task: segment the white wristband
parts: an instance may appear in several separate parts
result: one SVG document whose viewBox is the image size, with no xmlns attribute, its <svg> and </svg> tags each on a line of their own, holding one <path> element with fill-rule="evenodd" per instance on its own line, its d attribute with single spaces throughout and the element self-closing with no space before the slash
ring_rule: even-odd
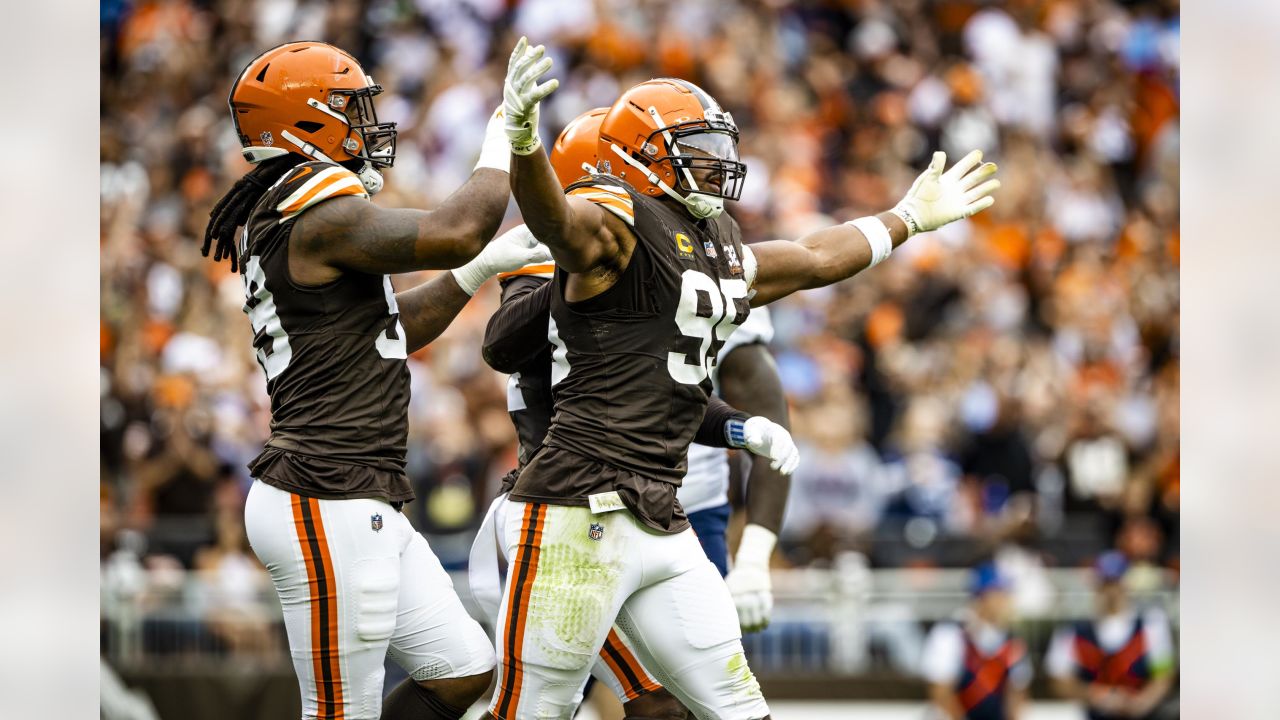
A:
<svg viewBox="0 0 1280 720">
<path fill-rule="evenodd" d="M 901 203 L 889 211 L 903 221 L 908 231 L 908 237 L 913 236 L 923 231 L 919 221 L 911 210 Z"/>
<path fill-rule="evenodd" d="M 890 256 L 893 249 L 892 240 L 888 228 L 877 217 L 865 216 L 845 223 L 858 229 L 868 241 L 871 249 L 872 257 L 868 267 L 873 267 Z"/>
<path fill-rule="evenodd" d="M 542 146 L 541 141 L 536 129 L 528 145 L 518 145 L 513 142 L 510 145 L 510 152 L 516 155 L 523 156 L 529 155 L 539 150 Z"/>
<path fill-rule="evenodd" d="M 489 168 L 509 173 L 510 163 L 510 149 L 504 136 L 500 143 L 489 142 L 487 137 L 481 149 L 479 157 L 473 171 L 483 168 Z"/>
<path fill-rule="evenodd" d="M 450 269 L 460 288 L 469 296 L 473 296 L 480 286 L 492 276 L 491 272 L 473 261 L 458 268 Z"/>
<path fill-rule="evenodd" d="M 749 524 L 744 527 L 737 553 L 735 557 L 735 565 L 754 565 L 767 567 L 777 540 L 776 534 L 761 525 L 755 524 Z"/>
<path fill-rule="evenodd" d="M 501 107 L 490 118 L 486 125 L 484 137 L 478 160 L 473 171 L 483 168 L 488 168 L 508 172 L 510 167 L 510 150 L 505 131 L 504 121 Z"/>
</svg>

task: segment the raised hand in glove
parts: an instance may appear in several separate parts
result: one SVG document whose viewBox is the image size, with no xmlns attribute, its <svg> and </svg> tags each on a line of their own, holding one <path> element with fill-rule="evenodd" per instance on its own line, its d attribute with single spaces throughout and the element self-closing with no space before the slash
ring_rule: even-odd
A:
<svg viewBox="0 0 1280 720">
<path fill-rule="evenodd" d="M 558 87 L 558 80 L 552 79 L 539 85 L 538 81 L 552 66 L 551 58 L 544 57 L 545 49 L 542 45 L 529 48 L 527 38 L 521 36 L 510 58 L 503 94 L 504 99 L 503 114 L 505 118 L 505 130 L 512 152 L 518 155 L 529 155 L 542 147 L 538 134 L 538 108 L 540 102 Z"/>
<path fill-rule="evenodd" d="M 469 295 L 473 295 L 480 285 L 488 279 L 500 273 L 518 270 L 526 265 L 553 262 L 548 248 L 537 241 L 524 225 L 520 225 L 494 239 L 473 259 L 461 267 L 451 270 L 460 288 Z"/>
<path fill-rule="evenodd" d="M 902 219 L 911 235 L 934 230 L 957 220 L 969 217 L 991 206 L 994 202 L 993 192 L 1000 187 L 1000 181 L 993 178 L 998 167 L 993 163 L 981 163 L 982 155 L 981 150 L 974 150 L 944 173 L 946 153 L 936 151 L 928 168 L 916 179 L 904 198 L 890 211 Z"/>
</svg>

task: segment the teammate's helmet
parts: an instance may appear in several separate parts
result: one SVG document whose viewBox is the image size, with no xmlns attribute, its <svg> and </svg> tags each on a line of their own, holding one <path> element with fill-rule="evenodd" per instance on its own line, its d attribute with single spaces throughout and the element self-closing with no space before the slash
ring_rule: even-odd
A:
<svg viewBox="0 0 1280 720">
<path fill-rule="evenodd" d="M 567 187 L 596 169 L 600 123 L 610 108 L 603 107 L 590 110 L 578 116 L 566 126 L 554 144 L 549 154 L 549 159 L 562 187 Z"/>
<path fill-rule="evenodd" d="M 714 217 L 723 210 L 723 199 L 738 200 L 747 169 L 737 156 L 738 130 L 730 114 L 724 111 L 712 97 L 696 85 L 680 79 L 662 78 L 643 82 L 626 91 L 611 107 L 601 123 L 599 145 L 599 170 L 623 178 L 638 191 L 651 196 L 666 194 L 681 201 L 696 217 Z M 719 180 L 719 189 L 697 186 L 692 170 L 713 170 Z"/>
<path fill-rule="evenodd" d="M 353 56 L 331 45 L 319 42 L 290 42 L 267 51 L 250 62 L 231 88 L 228 102 L 245 159 L 254 163 L 290 152 L 339 163 L 351 160 L 364 161 L 366 168 L 390 167 L 394 162 L 396 138 L 395 123 L 378 123 L 372 99 L 383 90 L 368 77 Z"/>
</svg>

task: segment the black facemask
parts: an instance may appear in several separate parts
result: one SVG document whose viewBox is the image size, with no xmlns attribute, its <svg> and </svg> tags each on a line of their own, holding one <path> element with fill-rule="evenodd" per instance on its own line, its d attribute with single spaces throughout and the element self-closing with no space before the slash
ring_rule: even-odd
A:
<svg viewBox="0 0 1280 720">
<path fill-rule="evenodd" d="M 382 86 L 374 84 L 368 87 L 354 90 L 334 90 L 330 92 L 329 105 L 344 112 L 348 119 L 352 130 L 362 137 L 362 146 L 358 152 L 347 149 L 353 156 L 368 162 L 376 168 L 387 168 L 394 164 L 397 132 L 395 123 L 378 123 L 373 97 L 382 92 Z"/>
</svg>

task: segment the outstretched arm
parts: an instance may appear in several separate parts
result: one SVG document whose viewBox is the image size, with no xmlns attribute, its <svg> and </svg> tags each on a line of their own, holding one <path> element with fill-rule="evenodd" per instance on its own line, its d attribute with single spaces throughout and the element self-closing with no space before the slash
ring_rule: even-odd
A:
<svg viewBox="0 0 1280 720">
<path fill-rule="evenodd" d="M 545 248 L 539 245 L 519 226 L 500 237 L 484 248 L 478 256 L 466 264 L 414 288 L 395 294 L 401 322 L 404 329 L 408 351 L 413 352 L 434 340 L 454 319 L 481 284 L 498 273 L 516 270 L 528 264 L 547 261 L 550 257 Z"/>
<path fill-rule="evenodd" d="M 981 163 L 982 153 L 974 150 L 944 173 L 945 153 L 936 152 L 928 169 L 918 177 L 902 201 L 892 210 L 814 232 L 794 242 L 772 241 L 751 245 L 757 267 L 751 305 L 761 306 L 797 291 L 829 285 L 848 278 L 888 257 L 892 250 L 915 234 L 929 231 L 984 210 L 995 202 L 992 194 L 1001 184 L 993 177 L 997 169 L 995 163 Z"/>
<path fill-rule="evenodd" d="M 558 81 L 553 79 L 539 85 L 538 81 L 551 67 L 552 59 L 543 57 L 544 47 L 529 48 L 527 39 L 522 37 L 512 53 L 504 88 L 504 110 L 507 136 L 511 147 L 511 190 L 533 235 L 549 246 L 558 266 L 571 273 L 583 273 L 602 265 L 626 264 L 635 240 L 622 222 L 596 204 L 582 198 L 566 196 L 537 135 L 539 102 L 558 87 Z"/>
<path fill-rule="evenodd" d="M 308 262 L 340 270 L 351 270 L 373 274 L 392 274 L 428 269 L 456 268 L 476 256 L 494 235 L 504 215 L 509 194 L 508 173 L 482 167 L 435 210 L 384 209 L 362 198 L 342 197 L 322 203 L 297 219 L 291 239 L 290 250 Z"/>
<path fill-rule="evenodd" d="M 487 125 L 479 162 L 470 178 L 434 210 L 382 208 L 363 198 L 344 196 L 321 202 L 297 218 L 290 240 L 290 270 L 306 282 L 323 282 L 346 270 L 375 274 L 392 274 L 428 269 L 456 268 L 476 256 L 495 235 L 506 211 L 510 190 L 503 119 L 500 111 L 494 113 Z"/>
<path fill-rule="evenodd" d="M 775 240 L 757 243 L 749 246 L 756 259 L 758 268 L 753 289 L 755 293 L 750 302 L 753 307 L 760 307 L 798 291 L 826 286 L 848 278 L 872 265 L 872 249 L 863 232 L 848 223 L 820 229 L 795 241 Z M 874 216 L 887 228 L 893 248 L 901 244 L 908 238 L 905 222 L 891 213 L 885 212 Z"/>
</svg>

